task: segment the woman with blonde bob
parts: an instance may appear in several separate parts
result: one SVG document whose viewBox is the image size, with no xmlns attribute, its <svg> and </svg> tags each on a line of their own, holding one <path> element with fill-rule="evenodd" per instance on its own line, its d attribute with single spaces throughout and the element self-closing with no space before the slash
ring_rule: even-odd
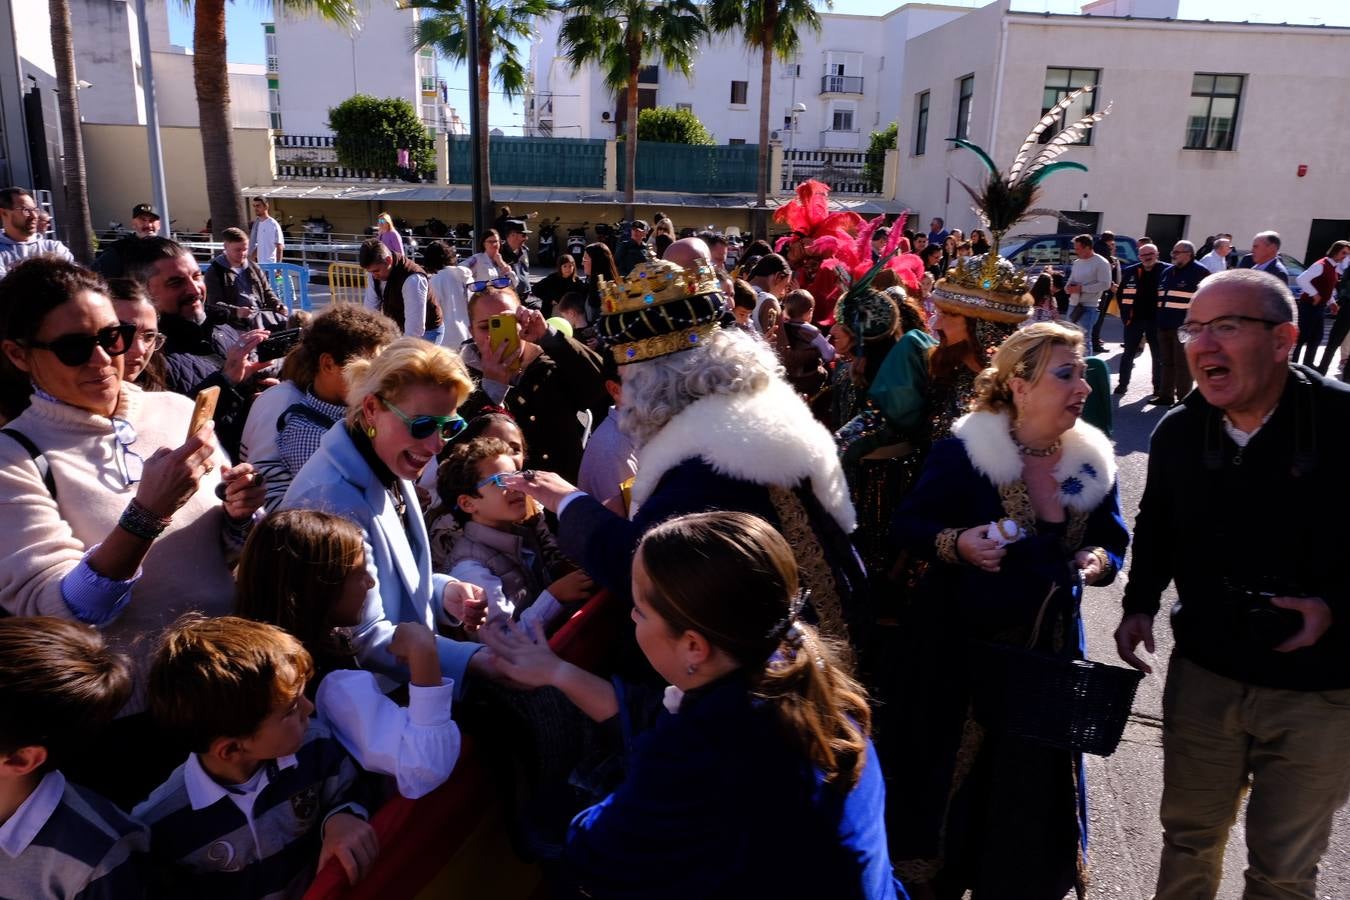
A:
<svg viewBox="0 0 1350 900">
<path fill-rule="evenodd" d="M 908 633 L 917 636 L 902 665 L 893 696 L 910 728 L 904 740 L 890 746 L 885 761 L 895 795 L 905 798 L 904 810 L 889 810 L 893 860 L 914 897 L 955 898 L 972 889 L 977 897 L 1061 898 L 1071 889 L 1082 891 L 1086 857 L 1086 828 L 1081 756 L 1073 751 L 1037 745 L 998 731 L 970 712 L 982 689 L 980 660 L 991 644 L 1025 648 L 1067 660 L 1083 657 L 1080 609 L 1083 585 L 1108 584 L 1120 568 L 1129 537 L 1119 509 L 1113 446 L 1103 434 L 1080 419 L 1090 389 L 1085 381 L 1082 333 L 1070 326 L 1045 321 L 1021 328 L 1004 341 L 977 379 L 972 411 L 955 422 L 952 438 L 934 444 L 918 483 L 899 508 L 895 531 L 902 546 L 931 562 L 909 609 Z"/>
<path fill-rule="evenodd" d="M 832 643 L 796 617 L 803 604 L 794 554 L 781 534 L 762 518 L 739 512 L 709 512 L 668 519 L 645 533 L 632 564 L 635 641 L 667 686 L 661 701 L 645 704 L 622 682 L 608 682 L 559 659 L 532 627 L 492 622 L 482 632 L 507 677 L 529 687 L 555 686 L 594 721 L 613 721 L 624 737 L 626 779 L 613 794 L 575 818 L 563 854 L 563 870 L 577 894 L 597 898 L 737 898 L 757 896 L 841 897 L 892 900 L 899 895 L 888 856 L 882 816 L 885 787 L 869 734 L 870 715 L 866 693 L 846 672 Z"/>
<path fill-rule="evenodd" d="M 485 614 L 480 589 L 432 572 L 429 542 L 413 482 L 448 440 L 465 427 L 456 409 L 474 387 L 462 360 L 452 350 L 415 338 L 403 338 L 389 345 L 378 358 L 355 357 L 342 370 L 349 386 L 347 418 L 325 433 L 318 450 L 300 470 L 282 502 L 281 509 L 315 509 L 347 518 L 362 530 L 365 543 L 365 567 L 373 584 L 366 593 L 359 624 L 352 629 L 352 644 L 360 666 L 405 682 L 410 674 L 389 649 L 398 623 L 417 620 L 434 630 L 437 622 L 476 628 Z M 462 692 L 466 670 L 483 667 L 472 660 L 480 645 L 436 637 L 442 672 Z"/>
</svg>

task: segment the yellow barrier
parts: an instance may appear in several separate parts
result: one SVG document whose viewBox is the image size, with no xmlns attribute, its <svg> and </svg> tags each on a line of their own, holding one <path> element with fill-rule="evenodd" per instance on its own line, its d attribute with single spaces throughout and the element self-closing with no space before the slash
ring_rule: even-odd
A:
<svg viewBox="0 0 1350 900">
<path fill-rule="evenodd" d="M 358 264 L 335 262 L 328 265 L 328 278 L 331 295 L 331 302 L 335 304 L 347 302 L 359 304 L 363 303 L 367 279 L 367 273 Z"/>
</svg>

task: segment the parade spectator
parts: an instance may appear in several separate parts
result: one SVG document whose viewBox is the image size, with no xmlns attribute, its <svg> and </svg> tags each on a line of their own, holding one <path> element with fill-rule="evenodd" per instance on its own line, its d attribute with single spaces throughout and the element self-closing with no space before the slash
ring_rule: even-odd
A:
<svg viewBox="0 0 1350 900">
<path fill-rule="evenodd" d="M 827 367 L 835 358 L 835 350 L 824 333 L 811 323 L 815 301 L 807 290 L 797 289 L 787 294 L 783 301 L 784 318 L 780 330 L 780 354 L 788 382 L 810 402 L 828 383 Z"/>
<path fill-rule="evenodd" d="M 933 276 L 935 280 L 942 278 L 944 271 L 944 253 L 942 245 L 929 243 L 917 254 L 923 262 L 923 269 Z"/>
<path fill-rule="evenodd" d="M 604 388 L 599 355 L 548 326 L 540 312 L 523 307 L 511 290 L 490 288 L 474 295 L 469 302 L 473 343 L 464 348 L 465 363 L 479 386 L 464 403 L 464 413 L 471 418 L 488 406 L 505 409 L 518 421 L 530 448 L 525 465 L 555 471 L 569 480 L 577 477 L 587 428 L 578 418 L 579 413 L 589 420 L 591 430 L 605 417 L 611 401 Z M 507 345 L 492 346 L 489 325 L 492 316 L 514 312 L 520 341 L 519 353 L 511 359 Z"/>
<path fill-rule="evenodd" d="M 1054 295 L 1053 278 L 1049 273 L 1044 271 L 1037 275 L 1028 292 L 1033 300 L 1033 318 L 1037 321 L 1050 321 L 1058 318 L 1058 311 Z"/>
<path fill-rule="evenodd" d="M 939 217 L 933 217 L 930 223 L 930 230 L 926 236 L 927 245 L 933 245 L 942 246 L 950 233 L 945 227 L 945 222 L 943 218 Z"/>
<path fill-rule="evenodd" d="M 444 325 L 444 333 L 440 343 L 453 349 L 457 349 L 470 338 L 467 306 L 469 291 L 469 284 L 473 279 L 473 273 L 466 267 L 459 264 L 458 252 L 452 244 L 436 239 L 427 244 L 422 252 L 422 265 L 429 277 L 429 290 L 441 311 Z"/>
<path fill-rule="evenodd" d="M 99 254 L 92 267 L 97 272 L 108 279 L 124 277 L 125 273 L 125 256 L 130 251 L 134 251 L 137 241 L 159 235 L 161 226 L 161 218 L 157 210 L 150 204 L 140 203 L 133 207 L 131 218 L 131 233 L 110 244 Z"/>
<path fill-rule="evenodd" d="M 132 686 L 127 658 L 108 649 L 95 630 L 51 617 L 0 618 L 0 756 L 5 761 L 0 770 L 0 851 L 4 856 L 4 890 L 7 895 L 35 900 L 83 900 L 145 896 L 143 857 L 148 848 L 146 829 L 97 794 L 68 782 L 59 767 L 78 748 L 95 739 L 125 702 Z"/>
<path fill-rule="evenodd" d="M 499 232 L 494 229 L 488 229 L 479 243 L 479 251 L 462 264 L 472 272 L 473 279 L 468 286 L 469 295 L 490 287 L 499 288 L 515 288 L 518 283 L 518 275 L 502 254 L 502 240 Z"/>
<path fill-rule="evenodd" d="M 460 732 L 451 717 L 453 686 L 442 674 L 434 634 L 421 622 L 405 622 L 397 626 L 389 651 L 409 667 L 408 705 L 405 709 L 386 697 L 373 674 L 359 669 L 347 630 L 358 625 L 370 578 L 365 566 L 363 534 L 353 522 L 316 510 L 285 510 L 267 517 L 252 532 L 239 563 L 235 615 L 277 626 L 301 642 L 313 661 L 315 671 L 305 690 L 320 718 L 364 770 L 394 777 L 400 795 L 414 799 L 431 792 L 448 778 L 460 753 Z"/>
<path fill-rule="evenodd" d="M 713 264 L 718 270 L 721 275 L 728 274 L 727 262 L 729 247 L 729 242 L 723 234 L 714 232 L 705 232 L 699 236 L 709 249 L 709 257 Z"/>
<path fill-rule="evenodd" d="M 386 244 L 376 237 L 362 242 L 358 259 L 359 264 L 368 274 L 364 298 L 366 308 L 382 313 L 394 321 L 406 336 L 422 338 L 433 344 L 439 343 L 444 331 L 444 322 L 442 310 L 430 289 L 430 281 L 424 268 L 400 254 L 391 254 Z"/>
<path fill-rule="evenodd" d="M 0 234 L 0 279 L 22 259 L 41 254 L 50 254 L 72 263 L 74 258 L 70 250 L 58 240 L 45 237 L 38 227 L 41 210 L 30 193 L 23 188 L 10 187 L 0 190 L 0 221 L 3 225 L 3 230 Z"/>
<path fill-rule="evenodd" d="M 249 236 L 238 228 L 228 228 L 222 233 L 223 251 L 213 258 L 203 275 L 206 291 L 206 304 L 208 315 L 242 330 L 267 327 L 271 330 L 283 329 L 288 311 L 273 290 L 268 278 L 258 266 L 249 259 Z"/>
<path fill-rule="evenodd" d="M 569 293 L 586 291 L 586 284 L 578 275 L 576 260 L 569 254 L 562 254 L 558 259 L 556 271 L 543 278 L 533 286 L 533 293 L 540 303 L 540 309 L 546 319 L 558 314 L 556 305 L 563 296 Z"/>
<path fill-rule="evenodd" d="M 930 562 L 901 627 L 912 638 L 897 666 L 899 686 L 925 685 L 923 691 L 897 690 L 889 695 L 907 729 L 885 757 L 895 798 L 888 815 L 892 856 L 907 887 L 926 886 L 934 897 L 998 894 L 1016 868 L 1017 896 L 1049 898 L 1083 890 L 1084 785 L 1081 761 L 1073 751 L 1044 746 L 981 725 L 972 709 L 982 690 L 981 642 L 1013 646 L 1064 659 L 1080 659 L 1082 584 L 1109 584 L 1121 564 L 1128 539 L 1117 496 L 1115 453 L 1108 438 L 1079 419 L 1088 393 L 1081 333 L 1061 323 L 1039 322 L 1018 330 L 1003 343 L 978 381 L 973 411 L 955 423 L 952 438 L 933 445 L 919 481 L 896 513 L 896 531 L 902 545 Z M 997 540 L 989 523 L 1009 521 Z M 982 741 L 968 743 L 972 729 L 981 730 Z M 1037 693 L 1027 703 L 1047 702 Z"/>
<path fill-rule="evenodd" d="M 1260 232 L 1253 237 L 1250 253 L 1242 257 L 1237 266 L 1239 268 L 1252 268 L 1270 273 L 1281 279 L 1288 285 L 1289 280 L 1288 271 L 1279 257 L 1282 241 L 1279 233 L 1271 230 Z"/>
<path fill-rule="evenodd" d="M 533 234 L 524 219 L 509 219 L 505 224 L 505 229 L 502 233 L 503 245 L 501 249 L 501 257 L 511 268 L 515 276 L 513 288 L 523 304 L 533 309 L 539 308 L 538 301 L 533 297 L 530 277 L 528 249 L 526 245 L 528 235 Z"/>
<path fill-rule="evenodd" d="M 981 229 L 973 229 L 970 234 L 970 238 L 972 253 L 978 256 L 988 252 L 990 248 L 985 232 Z"/>
<path fill-rule="evenodd" d="M 752 323 L 752 318 L 759 301 L 759 297 L 754 287 L 747 281 L 738 278 L 733 283 L 731 313 L 738 328 L 750 334 L 757 334 Z"/>
<path fill-rule="evenodd" d="M 255 218 L 251 225 L 249 234 L 252 260 L 256 263 L 277 263 L 282 261 L 285 241 L 283 230 L 277 220 L 271 216 L 269 198 L 258 196 L 251 201 Z"/>
<path fill-rule="evenodd" d="M 128 349 L 123 358 L 123 382 L 139 386 L 144 391 L 166 391 L 164 361 L 159 353 L 166 340 L 159 330 L 157 312 L 142 288 L 137 282 L 126 278 L 114 278 L 109 283 L 109 295 L 120 323 L 134 325 L 136 332 Z"/>
<path fill-rule="evenodd" d="M 668 220 L 663 219 L 655 222 L 652 233 L 652 247 L 657 258 L 664 258 L 665 251 L 676 239 L 673 227 Z"/>
<path fill-rule="evenodd" d="M 572 565 L 563 570 L 549 565 L 550 558 L 557 558 L 556 548 L 540 546 L 540 533 L 525 524 L 531 514 L 527 496 L 504 486 L 504 476 L 520 471 L 509 445 L 495 438 L 481 437 L 454 447 L 438 472 L 438 487 L 462 528 L 447 559 L 450 577 L 481 587 L 488 606 L 488 628 L 499 617 L 512 618 L 537 626 L 541 634 L 548 631 L 594 591 L 591 579 Z"/>
<path fill-rule="evenodd" d="M 392 217 L 387 213 L 381 213 L 377 218 L 377 238 L 389 251 L 392 256 L 404 256 L 405 252 L 402 236 L 395 227 Z"/>
<path fill-rule="evenodd" d="M 1228 270 L 1228 258 L 1232 250 L 1232 241 L 1230 236 L 1221 235 L 1214 237 L 1211 249 L 1197 260 L 1199 264 L 1203 266 L 1213 274 Z"/>
<path fill-rule="evenodd" d="M 226 325 L 209 324 L 204 305 L 205 289 L 201 270 L 189 250 L 171 239 L 157 237 L 143 240 L 133 256 L 127 258 L 127 275 L 143 286 L 159 314 L 159 331 L 166 337 L 162 352 L 168 390 L 194 397 L 204 388 L 215 386 L 222 388 L 214 417 L 217 438 L 228 455 L 237 456 L 251 398 L 257 386 L 255 376 L 271 364 L 251 358 L 255 349 L 270 333 L 262 329 L 240 332 Z"/>
<path fill-rule="evenodd" d="M 1077 325 L 1090 337 L 1100 311 L 1099 307 L 1103 293 L 1110 289 L 1113 275 L 1110 262 L 1093 250 L 1094 241 L 1091 235 L 1083 234 L 1074 238 L 1073 247 L 1075 255 L 1066 283 L 1066 291 L 1070 298 L 1068 320 Z"/>
<path fill-rule="evenodd" d="M 1158 326 L 1161 278 L 1170 266 L 1159 261 L 1159 250 L 1155 244 L 1145 243 L 1138 246 L 1139 262 L 1123 269 L 1120 293 L 1120 308 L 1124 331 L 1123 353 L 1120 360 L 1118 385 L 1114 391 L 1114 395 L 1124 395 L 1128 389 L 1136 357 L 1142 344 L 1146 341 L 1150 352 L 1154 375 L 1152 396 L 1159 397 L 1164 396 L 1161 375 L 1162 354 Z"/>
<path fill-rule="evenodd" d="M 112 648 L 132 654 L 138 687 L 97 754 L 92 777 L 82 781 L 123 804 L 139 798 L 172 767 L 145 714 L 144 677 L 149 648 L 143 640 L 185 610 L 226 613 L 233 584 L 230 567 L 262 502 L 263 488 L 248 464 L 232 467 L 207 426 L 187 436 L 193 402 L 171 392 L 148 393 L 123 382 L 123 361 L 137 328 L 119 324 L 101 277 L 70 263 L 46 256 L 17 266 L 0 287 L 0 340 L 9 377 L 22 374 L 31 393 L 23 413 L 10 420 L 0 446 L 0 530 L 11 536 L 0 565 L 0 605 L 10 615 L 53 615 L 99 627 Z"/>
<path fill-rule="evenodd" d="M 588 322 L 594 323 L 598 318 L 602 309 L 601 292 L 603 282 L 613 284 L 619 281 L 620 276 L 613 254 L 608 246 L 602 242 L 593 242 L 584 248 L 581 261 L 582 269 L 586 282 L 586 305 Z"/>
<path fill-rule="evenodd" d="M 379 851 L 359 783 L 360 770 L 327 726 L 317 718 L 304 690 L 313 673 L 313 661 L 298 640 L 277 627 L 232 616 L 208 619 L 199 616 L 182 618 L 164 631 L 151 674 L 151 702 L 156 718 L 191 750 L 186 760 L 132 814 L 150 828 L 152 875 L 166 895 L 266 897 L 300 895 L 329 857 L 337 859 L 353 884 L 368 871 Z"/>
<path fill-rule="evenodd" d="M 1111 269 L 1111 285 L 1102 295 L 1099 305 L 1099 314 L 1092 328 L 1090 345 L 1092 355 L 1100 355 L 1105 353 L 1105 346 L 1101 338 L 1102 329 L 1113 300 L 1118 300 L 1122 278 L 1122 265 L 1116 254 L 1117 243 L 1114 232 L 1103 230 L 1094 248 L 1095 252 L 1107 260 Z"/>
<path fill-rule="evenodd" d="M 1192 299 L 1201 282 L 1210 275 L 1208 270 L 1194 261 L 1194 247 L 1189 241 L 1178 241 L 1171 252 L 1172 264 L 1159 275 L 1159 307 L 1158 326 L 1160 357 L 1159 371 L 1161 382 L 1155 397 L 1149 398 L 1148 403 L 1165 406 L 1173 405 L 1189 393 L 1193 383 L 1193 374 L 1189 368 L 1182 344 L 1179 329 L 1186 317 Z"/>
<path fill-rule="evenodd" d="M 343 370 L 349 386 L 345 424 L 328 430 L 314 455 L 297 474 L 282 503 L 282 509 L 318 509 L 340 515 L 360 525 L 366 541 L 366 567 L 374 584 L 366 594 L 359 625 L 352 630 L 352 641 L 362 667 L 405 682 L 409 671 L 389 649 L 397 625 L 404 621 L 478 626 L 484 614 L 480 590 L 432 572 L 428 538 L 413 483 L 447 440 L 465 426 L 456 410 L 473 386 L 459 355 L 442 347 L 405 336 L 373 359 L 356 357 Z M 455 682 L 457 695 L 464 691 L 466 671 L 482 669 L 488 661 L 476 659 L 481 647 L 437 637 L 442 672 Z"/>
<path fill-rule="evenodd" d="M 1343 456 L 1350 437 L 1350 388 L 1289 362 L 1297 337 L 1295 304 L 1286 282 L 1265 273 L 1236 270 L 1212 275 L 1199 287 L 1181 331 L 1199 389 L 1159 423 L 1150 443 L 1147 477 L 1136 523 L 1134 552 L 1115 641 L 1122 660 L 1148 673 L 1152 668 L 1137 649 L 1154 650 L 1153 621 L 1169 582 L 1177 589 L 1170 616 L 1175 641 L 1163 695 L 1163 846 L 1155 896 L 1160 900 L 1189 900 L 1217 895 L 1228 836 L 1246 791 L 1247 897 L 1316 897 L 1318 861 L 1327 848 L 1334 815 L 1350 795 L 1350 774 L 1340 749 L 1350 747 L 1350 649 L 1342 543 L 1336 523 L 1350 496 Z"/>
<path fill-rule="evenodd" d="M 632 269 L 647 259 L 647 251 L 646 240 L 649 230 L 648 224 L 641 219 L 632 221 L 627 237 L 620 242 L 614 253 L 618 276 L 627 276 Z"/>
<path fill-rule="evenodd" d="M 676 518 L 651 529 L 635 553 L 632 575 L 637 644 L 667 687 L 659 706 L 620 682 L 616 685 L 562 661 L 527 630 L 487 626 L 484 639 L 501 654 L 509 677 L 528 686 L 553 685 L 595 721 L 610 721 L 622 731 L 628 777 L 612 795 L 575 818 L 562 854 L 565 876 L 578 893 L 593 897 L 783 896 L 852 897 L 885 900 L 904 896 L 891 868 L 882 816 L 885 788 L 875 749 L 868 736 L 871 716 L 865 690 L 850 677 L 834 646 L 802 620 L 798 566 L 786 539 L 766 521 L 743 513 L 713 512 Z M 785 845 L 796 846 L 790 866 L 782 863 Z"/>
<path fill-rule="evenodd" d="M 749 273 L 748 281 L 755 290 L 757 299 L 755 308 L 750 318 L 750 323 L 755 333 L 772 343 L 776 337 L 782 314 L 781 300 L 793 287 L 792 271 L 786 259 L 776 252 L 760 258 Z"/>
<path fill-rule="evenodd" d="M 1330 361 L 1329 356 L 1334 353 L 1350 329 L 1350 323 L 1341 327 L 1338 306 L 1335 299 L 1339 279 L 1338 268 L 1350 255 L 1350 241 L 1336 241 L 1329 248 L 1326 254 L 1298 275 L 1297 282 L 1300 293 L 1298 297 L 1298 317 L 1299 337 L 1295 347 L 1293 359 L 1297 362 L 1302 350 L 1304 365 L 1315 366 L 1317 351 L 1321 345 L 1325 331 L 1325 318 L 1328 312 L 1337 317 L 1337 327 L 1333 328 L 1324 361 L 1327 365 L 1318 365 L 1318 370 L 1324 373 Z"/>
<path fill-rule="evenodd" d="M 624 485 L 630 483 L 637 474 L 637 455 L 632 439 L 619 428 L 617 411 L 622 402 L 622 378 L 610 354 L 605 354 L 602 360 L 602 373 L 606 390 L 613 401 L 605 418 L 593 432 L 584 450 L 578 476 L 578 489 L 606 501 L 621 496 Z"/>
</svg>

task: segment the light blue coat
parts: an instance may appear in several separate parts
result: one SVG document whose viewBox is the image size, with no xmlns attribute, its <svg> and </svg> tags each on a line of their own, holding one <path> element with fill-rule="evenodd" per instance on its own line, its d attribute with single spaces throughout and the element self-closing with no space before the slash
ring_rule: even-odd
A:
<svg viewBox="0 0 1350 900">
<path fill-rule="evenodd" d="M 367 595 L 359 625 L 353 629 L 352 639 L 361 667 L 406 682 L 410 673 L 387 650 L 397 624 L 408 621 L 422 622 L 435 633 L 438 618 L 445 622 L 440 600 L 450 576 L 432 573 L 428 536 L 412 483 L 401 479 L 397 482 L 409 514 L 409 531 L 405 530 L 392 500 L 354 444 L 344 421 L 338 423 L 323 436 L 318 450 L 296 475 L 279 509 L 315 509 L 341 516 L 355 523 L 364 532 L 366 568 L 376 583 Z M 443 675 L 454 680 L 456 696 L 462 693 L 468 660 L 482 645 L 455 641 L 438 634 L 437 643 Z"/>
</svg>

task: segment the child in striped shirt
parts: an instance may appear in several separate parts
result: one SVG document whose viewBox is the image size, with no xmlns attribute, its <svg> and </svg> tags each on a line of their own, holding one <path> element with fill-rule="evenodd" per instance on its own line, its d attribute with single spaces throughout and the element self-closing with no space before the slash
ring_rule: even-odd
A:
<svg viewBox="0 0 1350 900">
<path fill-rule="evenodd" d="M 150 828 L 155 877 L 166 897 L 245 897 L 262 900 L 299 897 L 328 858 L 337 858 L 353 883 L 368 871 L 379 849 L 365 809 L 354 801 L 359 768 L 327 726 L 310 716 L 315 709 L 304 693 L 313 671 L 313 660 L 298 640 L 275 626 L 234 617 L 186 616 L 166 630 L 149 678 L 150 705 L 157 720 L 193 750 L 188 758 L 133 814 Z"/>
<path fill-rule="evenodd" d="M 125 704 L 132 688 L 128 660 L 106 648 L 97 630 L 71 621 L 49 617 L 0 618 L 0 894 L 30 900 L 94 900 L 143 897 L 144 887 L 140 867 L 147 844 L 146 830 L 101 796 L 67 783 L 57 767 L 63 757 L 85 743 Z"/>
</svg>

